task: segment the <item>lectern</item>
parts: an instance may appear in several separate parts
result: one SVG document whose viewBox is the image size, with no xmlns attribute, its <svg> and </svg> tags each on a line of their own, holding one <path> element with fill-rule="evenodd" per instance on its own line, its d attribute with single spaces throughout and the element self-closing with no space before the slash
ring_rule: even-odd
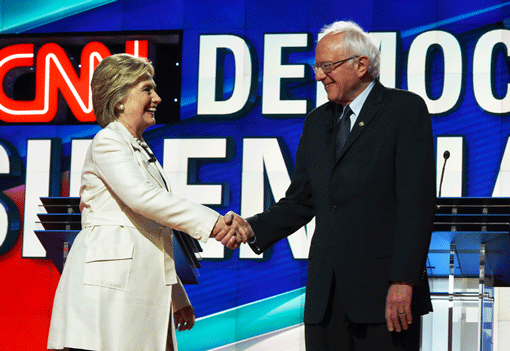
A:
<svg viewBox="0 0 510 351">
<path fill-rule="evenodd" d="M 453 310 L 453 303 L 454 299 L 473 298 L 478 299 L 478 350 L 484 350 L 491 341 L 492 319 L 486 317 L 485 308 L 493 303 L 493 286 L 510 286 L 510 198 L 477 198 L 463 197 L 461 198 L 438 198 L 437 202 L 433 233 L 428 258 L 428 270 L 431 277 L 449 277 L 448 297 L 449 301 L 448 336 L 448 351 L 452 350 Z M 454 292 L 454 279 L 459 278 L 477 277 L 479 282 L 478 294 L 460 293 Z M 446 261 L 450 264 L 444 264 L 446 255 Z"/>
<path fill-rule="evenodd" d="M 41 213 L 37 214 L 40 221 L 36 223 L 39 229 L 35 232 L 46 251 L 48 256 L 61 274 L 68 253 L 72 246 L 74 239 L 81 229 L 81 214 L 79 210 L 79 205 L 80 201 L 79 197 L 45 197 L 41 198 L 42 204 L 40 207 Z M 200 268 L 200 264 L 195 254 L 202 251 L 198 242 L 190 236 L 184 233 L 174 230 L 173 250 L 176 269 L 177 273 L 183 284 L 198 284 L 198 273 L 197 269 Z"/>
</svg>

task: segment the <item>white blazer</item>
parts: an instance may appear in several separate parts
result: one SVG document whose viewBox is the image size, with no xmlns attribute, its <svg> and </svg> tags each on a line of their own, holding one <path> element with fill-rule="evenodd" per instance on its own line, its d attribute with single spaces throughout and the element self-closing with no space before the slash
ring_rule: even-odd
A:
<svg viewBox="0 0 510 351">
<path fill-rule="evenodd" d="M 176 274 L 172 248 L 172 228 L 182 231 L 201 241 L 206 242 L 219 216 L 217 212 L 172 194 L 168 180 L 158 162 L 148 162 L 149 158 L 138 142 L 119 121 L 111 123 L 96 135 L 88 151 L 83 167 L 80 209 L 82 213 L 82 230 L 77 236 L 70 251 L 55 295 L 47 349 L 61 349 L 68 347 L 102 351 L 152 351 L 177 349 L 172 311 L 176 311 L 190 304 L 185 291 Z"/>
</svg>

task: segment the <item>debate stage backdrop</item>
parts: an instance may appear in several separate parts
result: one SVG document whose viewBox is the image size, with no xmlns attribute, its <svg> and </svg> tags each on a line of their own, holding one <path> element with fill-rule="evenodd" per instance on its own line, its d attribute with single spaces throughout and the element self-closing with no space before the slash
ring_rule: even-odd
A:
<svg viewBox="0 0 510 351">
<path fill-rule="evenodd" d="M 441 196 L 510 197 L 509 93 L 510 1 L 484 0 L 420 1 L 410 0 L 335 1 L 313 0 L 219 0 L 62 0 L 58 1 L 4 0 L 0 6 L 1 21 L 0 50 L 0 241 L 0 350 L 45 350 L 52 303 L 59 275 L 35 234 L 41 196 L 77 196 L 84 151 L 99 128 L 93 121 L 88 88 L 91 70 L 108 54 L 124 52 L 148 56 L 156 65 L 156 80 L 163 103 L 158 107 L 157 124 L 144 134 L 168 175 L 175 193 L 215 208 L 222 214 L 232 210 L 246 217 L 263 210 L 283 195 L 292 175 L 297 145 L 306 113 L 327 100 L 322 85 L 315 82 L 312 67 L 317 34 L 323 25 L 341 19 L 354 20 L 379 40 L 382 54 L 381 81 L 387 86 L 412 90 L 425 98 L 432 117 L 438 169 L 443 166 L 443 152 L 448 149 L 451 155 L 446 168 Z M 194 329 L 178 335 L 181 350 L 226 349 L 280 336 L 289 338 L 278 349 L 298 350 L 304 347 L 292 332 L 302 320 L 308 249 L 314 227 L 312 223 L 256 258 L 246 246 L 233 252 L 212 241 L 203 247 L 199 284 L 186 287 L 199 319 Z"/>
</svg>

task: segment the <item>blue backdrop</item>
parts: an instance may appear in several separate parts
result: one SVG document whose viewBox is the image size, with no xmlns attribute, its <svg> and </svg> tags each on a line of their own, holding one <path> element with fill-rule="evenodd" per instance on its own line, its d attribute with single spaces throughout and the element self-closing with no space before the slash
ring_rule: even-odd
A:
<svg viewBox="0 0 510 351">
<path fill-rule="evenodd" d="M 297 0 L 292 2 L 277 0 L 240 1 L 176 0 L 143 1 L 139 0 L 81 1 L 49 1 L 43 6 L 37 1 L 4 1 L 2 12 L 2 33 L 47 33 L 182 30 L 180 121 L 174 124 L 159 124 L 147 131 L 144 136 L 161 162 L 170 151 L 163 140 L 206 139 L 226 139 L 225 156 L 209 158 L 191 157 L 187 168 L 189 185 L 221 185 L 221 203 L 210 205 L 222 213 L 229 211 L 243 212 L 243 201 L 251 200 L 242 185 L 249 177 L 246 146 L 249 141 L 275 140 L 289 177 L 292 173 L 295 153 L 305 115 L 322 99 L 311 69 L 317 33 L 324 25 L 340 19 L 352 20 L 374 34 L 390 34 L 395 38 L 384 43 L 394 44 L 394 49 L 381 48 L 389 65 L 383 69 L 389 77 L 382 82 L 400 88 L 414 90 L 429 101 L 440 167 L 444 149 L 452 147 L 452 167 L 446 173 L 443 195 L 480 197 L 510 196 L 506 171 L 510 166 L 504 157 L 510 131 L 509 112 L 506 101 L 509 77 L 508 34 L 510 2 L 492 0 L 432 1 L 397 0 L 349 1 Z M 288 241 L 281 241 L 263 259 L 241 258 L 240 253 L 227 250 L 218 257 L 203 257 L 198 286 L 188 286 L 187 290 L 199 318 L 220 313 L 225 323 L 234 323 L 236 332 L 232 338 L 216 337 L 207 347 L 216 347 L 276 329 L 299 323 L 302 313 L 302 294 L 306 279 L 307 259 L 295 258 Z M 26 170 L 27 140 L 35 138 L 58 138 L 62 143 L 61 173 L 70 171 L 72 139 L 93 138 L 99 127 L 91 124 L 56 125 L 1 123 L 0 138 L 13 145 Z M 249 92 L 238 103 L 240 107 L 229 113 L 203 113 L 220 101 L 229 101 L 243 83 L 235 76 L 248 61 L 245 73 Z M 286 182 L 271 180 L 268 156 L 274 149 L 268 151 L 259 151 L 264 159 L 263 186 L 257 189 L 266 207 L 278 198 L 276 188 Z M 265 113 L 264 102 L 279 104 L 283 101 L 304 101 L 306 107 L 297 112 Z M 13 189 L 25 183 L 26 173 L 2 179 L 1 191 Z M 286 77 L 271 72 L 267 62 L 280 59 L 277 64 L 298 69 Z M 216 88 L 215 100 L 209 103 L 198 100 L 201 88 L 206 96 L 211 86 Z M 237 38 L 248 51 L 248 57 L 240 57 L 233 44 Z M 182 345 L 193 345 L 193 334 L 179 335 Z M 205 53 L 208 46 L 226 54 L 209 57 Z M 274 319 L 259 314 L 263 307 L 275 312 Z M 197 333 L 208 329 L 205 317 L 203 324 L 197 324 Z M 291 44 L 295 34 L 303 35 L 300 44 Z M 211 73 L 215 82 L 210 83 L 200 72 Z M 282 324 L 268 322 L 282 318 L 289 320 Z M 252 302 L 259 305 L 257 311 L 249 311 Z M 219 36 L 219 47 L 210 44 Z M 279 97 L 271 96 L 276 91 Z"/>
</svg>

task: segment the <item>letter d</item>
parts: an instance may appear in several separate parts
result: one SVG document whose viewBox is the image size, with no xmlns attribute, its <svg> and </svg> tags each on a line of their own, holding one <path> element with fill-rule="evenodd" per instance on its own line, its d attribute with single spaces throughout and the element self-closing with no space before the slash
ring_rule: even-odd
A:
<svg viewBox="0 0 510 351">
<path fill-rule="evenodd" d="M 197 100 L 197 115 L 236 115 L 250 107 L 254 101 L 257 84 L 253 82 L 254 72 L 257 65 L 251 62 L 256 60 L 256 54 L 253 61 L 249 45 L 244 39 L 234 35 L 200 35 L 199 67 L 198 91 Z M 234 56 L 234 66 L 235 76 L 232 85 L 232 95 L 227 99 L 223 100 L 225 57 L 227 52 Z M 231 81 L 227 79 L 228 84 Z"/>
</svg>

